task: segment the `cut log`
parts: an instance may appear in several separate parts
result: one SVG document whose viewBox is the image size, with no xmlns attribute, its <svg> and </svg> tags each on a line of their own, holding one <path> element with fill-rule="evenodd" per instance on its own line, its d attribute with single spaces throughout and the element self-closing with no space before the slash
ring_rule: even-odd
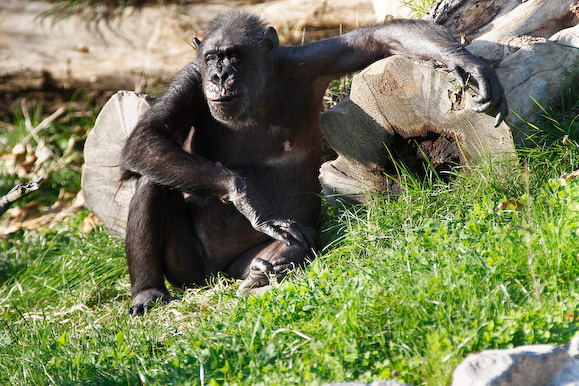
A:
<svg viewBox="0 0 579 386">
<path fill-rule="evenodd" d="M 515 152 L 510 128 L 504 123 L 494 129 L 494 117 L 473 112 L 472 89 L 462 90 L 457 84 L 452 74 L 423 62 L 419 64 L 400 56 L 393 56 L 375 63 L 354 77 L 350 97 L 322 115 L 321 120 L 322 129 L 329 143 L 338 153 L 338 159 L 323 164 L 320 173 L 320 180 L 326 196 L 345 195 L 350 201 L 364 202 L 366 192 L 399 192 L 400 168 L 406 168 L 419 175 L 425 175 L 429 163 L 440 176 L 455 165 L 472 165 L 482 162 L 489 162 L 498 168 L 509 168 L 514 158 Z"/>
<path fill-rule="evenodd" d="M 572 78 L 579 70 L 579 25 L 560 31 L 542 44 L 534 44 L 525 46 L 507 56 L 501 63 L 497 70 L 500 80 L 504 87 L 510 110 L 516 113 L 509 116 L 508 120 L 515 128 L 513 135 L 516 143 L 524 143 L 535 141 L 533 137 L 536 131 L 530 123 L 540 127 L 543 113 L 541 107 L 546 108 L 556 105 L 561 102 L 562 89 L 570 84 Z"/>
<path fill-rule="evenodd" d="M 579 42 L 577 25 L 579 21 L 579 0 L 535 0 L 522 2 L 518 0 L 496 0 L 485 2 L 477 0 L 439 0 L 434 3 L 427 17 L 443 25 L 464 43 L 469 51 L 482 58 L 496 69 L 505 91 L 511 112 L 507 120 L 514 128 L 513 133 L 515 142 L 525 144 L 532 143 L 535 128 L 543 125 L 542 111 L 539 106 L 545 107 L 556 106 L 561 101 L 561 90 L 569 84 L 573 75 L 579 71 Z"/>
<path fill-rule="evenodd" d="M 120 155 L 125 141 L 135 126 L 140 116 L 149 109 L 153 99 L 148 96 L 126 91 L 120 91 L 111 97 L 98 116 L 94 127 L 89 134 L 85 144 L 84 152 L 85 162 L 82 175 L 82 189 L 86 202 L 87 207 L 104 223 L 105 227 L 110 234 L 120 238 L 124 237 L 129 205 L 135 190 L 135 181 L 120 181 Z"/>
<path fill-rule="evenodd" d="M 511 0 L 495 0 L 483 2 L 479 0 L 437 0 L 433 4 L 425 17 L 446 27 L 454 36 L 462 38 L 464 44 L 470 44 L 474 39 L 478 40 L 477 44 L 490 46 L 492 53 L 488 53 L 490 59 L 496 55 L 495 48 L 491 43 L 499 43 L 503 37 L 522 36 L 527 35 L 548 38 L 559 31 L 577 24 L 577 14 L 579 6 L 577 0 L 535 0 L 531 1 Z M 479 54 L 483 54 L 484 50 L 480 49 Z"/>
</svg>

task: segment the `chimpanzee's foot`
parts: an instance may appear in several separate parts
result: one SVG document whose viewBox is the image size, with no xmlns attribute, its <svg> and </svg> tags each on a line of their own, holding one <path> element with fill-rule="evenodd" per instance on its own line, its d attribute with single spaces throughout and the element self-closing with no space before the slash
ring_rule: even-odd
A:
<svg viewBox="0 0 579 386">
<path fill-rule="evenodd" d="M 271 287 L 271 279 L 280 282 L 286 276 L 291 269 L 295 268 L 294 264 L 290 262 L 285 258 L 280 258 L 273 261 L 272 263 L 261 258 L 256 258 L 251 262 L 249 274 L 245 280 L 240 284 L 239 291 L 242 293 L 247 293 L 258 294 L 268 291 Z"/>
<path fill-rule="evenodd" d="M 154 303 L 168 303 L 173 300 L 173 299 L 166 290 L 157 288 L 148 288 L 141 291 L 135 296 L 134 295 L 132 305 L 129 309 L 129 314 L 133 316 L 141 315 Z"/>
</svg>

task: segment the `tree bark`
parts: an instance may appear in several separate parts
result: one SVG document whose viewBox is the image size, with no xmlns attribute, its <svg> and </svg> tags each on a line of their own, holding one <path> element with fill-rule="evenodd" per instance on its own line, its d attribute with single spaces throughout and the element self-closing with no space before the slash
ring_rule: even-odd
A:
<svg viewBox="0 0 579 386">
<path fill-rule="evenodd" d="M 491 61 L 497 60 L 496 46 L 504 38 L 527 35 L 538 37 L 548 38 L 563 29 L 576 25 L 579 5 L 578 0 L 529 0 L 525 1 L 517 0 L 493 0 L 482 2 L 478 0 L 439 0 L 434 3 L 425 17 L 445 26 L 453 35 L 461 39 L 463 44 L 469 44 L 477 41 L 473 50 L 480 55 Z M 490 48 L 491 52 L 485 56 L 485 51 Z"/>
</svg>

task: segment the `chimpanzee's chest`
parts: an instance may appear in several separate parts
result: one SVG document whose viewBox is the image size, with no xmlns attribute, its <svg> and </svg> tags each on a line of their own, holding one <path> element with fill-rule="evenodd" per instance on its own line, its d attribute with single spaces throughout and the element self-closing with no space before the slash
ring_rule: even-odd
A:
<svg viewBox="0 0 579 386">
<path fill-rule="evenodd" d="M 253 165 L 259 165 L 272 159 L 281 158 L 300 147 L 301 141 L 296 141 L 296 133 L 289 129 L 278 125 L 258 125 L 247 127 L 231 129 L 218 125 L 213 125 L 209 127 L 197 129 L 192 139 L 193 150 L 196 154 L 214 162 L 230 167 L 249 167 Z"/>
</svg>

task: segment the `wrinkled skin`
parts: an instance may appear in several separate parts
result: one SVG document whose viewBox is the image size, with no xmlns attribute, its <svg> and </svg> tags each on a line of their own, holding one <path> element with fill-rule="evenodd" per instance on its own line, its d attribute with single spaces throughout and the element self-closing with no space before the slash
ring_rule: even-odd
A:
<svg viewBox="0 0 579 386">
<path fill-rule="evenodd" d="M 270 277 L 282 279 L 289 269 L 307 264 L 313 258 L 317 243 L 315 225 L 320 207 L 318 173 L 320 158 L 320 140 L 319 117 L 323 93 L 331 79 L 362 69 L 378 59 L 394 54 L 421 56 L 443 62 L 462 78 L 467 73 L 478 83 L 480 93 L 475 99 L 477 112 L 495 112 L 499 123 L 508 112 L 503 90 L 493 69 L 472 55 L 452 39 L 444 29 L 424 21 L 394 21 L 381 25 L 354 30 L 344 35 L 297 47 L 279 46 L 276 32 L 272 27 L 266 28 L 258 18 L 241 12 L 230 12 L 214 20 L 208 28 L 203 43 L 195 38 L 198 54 L 196 60 L 183 69 L 165 94 L 142 118 L 126 143 L 122 155 L 123 178 L 138 178 L 137 190 L 131 202 L 126 234 L 126 251 L 133 297 L 131 314 L 140 314 L 153 302 L 167 302 L 171 300 L 164 280 L 177 287 L 203 285 L 210 276 L 220 272 L 243 280 L 240 291 L 258 291 L 268 287 Z"/>
</svg>

